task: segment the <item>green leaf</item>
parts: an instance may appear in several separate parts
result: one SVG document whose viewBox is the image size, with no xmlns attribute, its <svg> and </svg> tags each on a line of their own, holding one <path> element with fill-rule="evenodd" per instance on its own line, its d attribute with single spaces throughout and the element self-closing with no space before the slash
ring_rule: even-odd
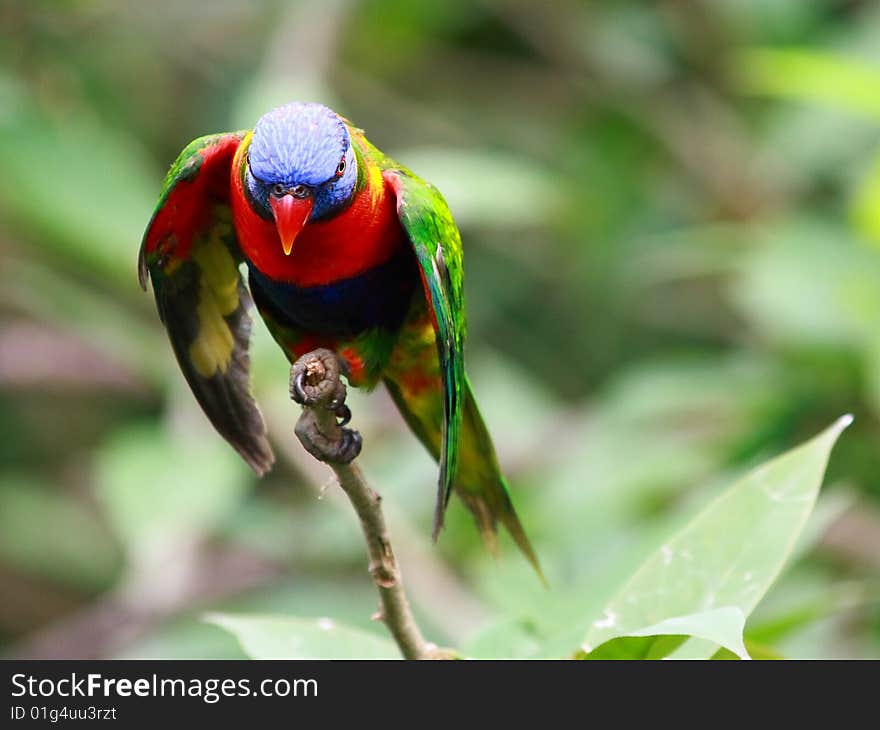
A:
<svg viewBox="0 0 880 730">
<path fill-rule="evenodd" d="M 230 632 L 237 638 L 246 654 L 253 659 L 394 659 L 400 658 L 399 652 L 393 642 L 380 636 L 340 624 L 328 618 L 310 619 L 268 615 L 239 615 L 212 613 L 205 617 L 206 621 Z"/>
<path fill-rule="evenodd" d="M 746 639 L 744 643 L 747 651 L 750 658 L 756 660 L 781 660 L 785 658 L 777 651 L 773 648 L 757 642 Z M 738 660 L 742 658 L 725 648 L 721 648 L 710 658 L 714 660 Z"/>
<path fill-rule="evenodd" d="M 656 660 L 663 659 L 674 651 L 689 638 L 685 635 L 676 635 L 624 636 L 609 640 L 590 652 L 579 651 L 574 658 L 592 660 Z M 737 656 L 731 652 L 731 656 Z"/>
<path fill-rule="evenodd" d="M 748 92 L 768 96 L 808 100 L 832 106 L 880 122 L 880 67 L 853 58 L 805 49 L 754 48 L 742 52 L 736 62 L 736 69 L 741 87 Z"/>
<path fill-rule="evenodd" d="M 875 245 L 880 245 L 880 154 L 873 161 L 868 171 L 860 182 L 857 188 L 851 204 L 851 218 L 854 228 L 863 236 Z"/>
<path fill-rule="evenodd" d="M 745 617 L 740 607 L 728 606 L 713 610 L 667 619 L 656 624 L 607 641 L 585 655 L 590 659 L 660 659 L 672 653 L 690 636 L 708 640 L 723 647 L 739 658 L 749 659 L 743 640 Z"/>
<path fill-rule="evenodd" d="M 852 416 L 845 416 L 812 440 L 753 470 L 716 499 L 649 557 L 605 608 L 603 616 L 594 622 L 582 647 L 587 653 L 616 637 L 666 634 L 687 635 L 703 639 L 703 643 L 688 642 L 686 655 L 712 655 L 718 644 L 743 651 L 740 626 L 738 647 L 733 647 L 730 636 L 735 616 L 730 610 L 737 609 L 745 620 L 779 574 L 791 554 L 813 508 L 832 447 L 841 432 L 852 422 Z"/>
</svg>

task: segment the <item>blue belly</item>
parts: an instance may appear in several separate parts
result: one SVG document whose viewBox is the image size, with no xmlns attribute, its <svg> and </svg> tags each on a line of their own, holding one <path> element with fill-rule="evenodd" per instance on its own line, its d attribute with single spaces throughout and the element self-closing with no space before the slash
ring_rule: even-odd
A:
<svg viewBox="0 0 880 730">
<path fill-rule="evenodd" d="M 266 311 L 281 324 L 316 334 L 340 337 L 354 337 L 369 329 L 382 328 L 393 332 L 400 328 L 411 304 L 413 293 L 419 280 L 414 257 L 410 251 L 404 249 L 387 262 L 356 276 L 326 285 L 310 287 L 301 287 L 271 279 L 260 272 L 254 266 L 249 266 L 249 283 L 258 307 Z"/>
</svg>

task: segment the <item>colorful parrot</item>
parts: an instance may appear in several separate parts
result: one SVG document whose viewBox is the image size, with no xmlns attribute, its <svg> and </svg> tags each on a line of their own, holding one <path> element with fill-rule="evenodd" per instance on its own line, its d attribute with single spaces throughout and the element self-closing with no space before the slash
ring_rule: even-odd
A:
<svg viewBox="0 0 880 730">
<path fill-rule="evenodd" d="M 251 300 L 290 362 L 321 346 L 339 355 L 351 386 L 372 389 L 382 380 L 410 428 L 441 466 L 434 529 L 436 538 L 453 487 L 473 514 L 486 544 L 495 549 L 496 521 L 501 521 L 540 575 L 537 558 L 516 514 L 491 441 L 463 368 L 465 320 L 461 239 L 446 202 L 438 190 L 376 149 L 360 130 L 324 105 L 292 102 L 263 115 L 253 130 L 209 135 L 190 142 L 172 165 L 139 252 L 139 279 L 143 289 L 151 279 L 158 312 L 184 375 L 209 420 L 260 476 L 275 461 L 260 412 L 250 392 L 248 349 Z M 238 272 L 241 261 L 247 265 L 247 288 Z"/>
</svg>

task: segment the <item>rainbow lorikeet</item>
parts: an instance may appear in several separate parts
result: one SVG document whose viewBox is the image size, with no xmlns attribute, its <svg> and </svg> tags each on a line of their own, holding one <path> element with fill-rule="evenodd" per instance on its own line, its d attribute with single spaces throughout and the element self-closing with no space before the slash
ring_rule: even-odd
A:
<svg viewBox="0 0 880 730">
<path fill-rule="evenodd" d="M 462 366 L 465 326 L 461 238 L 447 205 L 438 190 L 376 149 L 359 129 L 323 105 L 291 102 L 264 115 L 253 130 L 203 136 L 189 144 L 172 165 L 139 252 L 140 285 L 151 279 L 158 310 L 185 378 L 211 422 L 259 475 L 270 469 L 274 459 L 261 415 L 250 393 L 248 349 L 250 294 L 269 330 L 291 362 L 320 346 L 336 352 L 346 366 L 349 384 L 370 389 L 383 381 L 410 428 L 440 464 L 435 538 L 453 486 L 473 514 L 487 543 L 494 547 L 496 522 L 500 520 L 537 570 L 537 560 L 515 512 L 490 439 Z M 247 288 L 238 273 L 241 261 L 247 265 Z"/>
</svg>

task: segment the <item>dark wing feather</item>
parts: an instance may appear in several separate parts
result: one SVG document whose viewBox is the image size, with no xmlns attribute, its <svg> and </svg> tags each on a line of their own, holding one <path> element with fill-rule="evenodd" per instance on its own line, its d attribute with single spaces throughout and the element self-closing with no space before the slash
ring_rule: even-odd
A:
<svg viewBox="0 0 880 730">
<path fill-rule="evenodd" d="M 143 239 L 138 264 L 140 283 L 145 288 L 148 277 L 152 281 L 158 312 L 166 328 L 179 365 L 196 398 L 213 425 L 259 475 L 267 472 L 274 460 L 262 417 L 250 391 L 248 346 L 251 324 L 248 311 L 251 301 L 238 270 L 240 258 L 231 219 L 229 199 L 230 167 L 245 133 L 228 133 L 199 138 L 185 148 L 169 171 L 160 199 Z"/>
<path fill-rule="evenodd" d="M 419 263 L 424 291 L 432 315 L 444 387 L 444 424 L 440 454 L 440 476 L 434 524 L 435 540 L 441 527 L 456 473 L 462 420 L 462 404 L 465 388 L 463 349 L 465 334 L 465 318 L 463 292 L 462 248 L 460 234 L 444 199 L 436 188 L 402 168 L 385 170 L 384 178 L 396 196 L 398 216 L 407 234 Z"/>
</svg>

